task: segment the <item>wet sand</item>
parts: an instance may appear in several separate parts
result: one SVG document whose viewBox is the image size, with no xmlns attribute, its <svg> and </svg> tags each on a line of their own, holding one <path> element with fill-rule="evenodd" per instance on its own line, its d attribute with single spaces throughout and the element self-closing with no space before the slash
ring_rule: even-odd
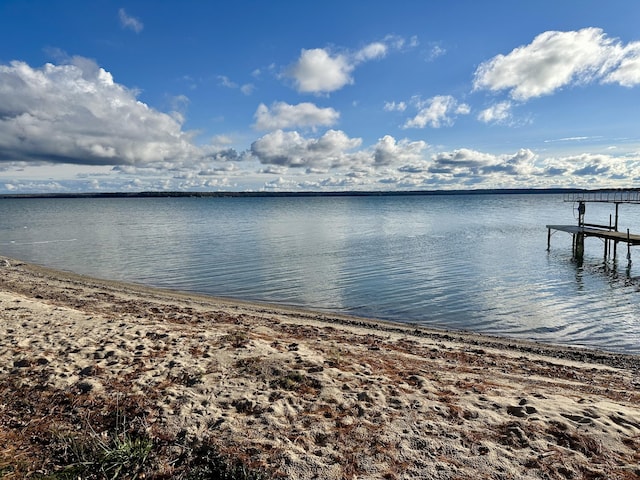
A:
<svg viewBox="0 0 640 480">
<path fill-rule="evenodd" d="M 276 477 L 300 479 L 343 479 L 585 478 L 620 479 L 640 478 L 640 357 L 553 346 L 459 332 L 446 332 L 343 316 L 211 298 L 94 279 L 52 270 L 0 257 L 0 466 L 28 460 L 38 449 L 30 432 L 54 427 L 55 417 L 32 408 L 30 419 L 16 418 L 18 408 L 12 392 L 41 396 L 42 403 L 71 398 L 78 415 L 92 416 L 105 405 L 136 398 L 148 436 L 173 444 L 173 454 L 180 456 L 180 445 L 207 442 L 255 467 L 264 469 Z M 12 444 L 2 445 L 2 439 L 12 438 Z"/>
</svg>

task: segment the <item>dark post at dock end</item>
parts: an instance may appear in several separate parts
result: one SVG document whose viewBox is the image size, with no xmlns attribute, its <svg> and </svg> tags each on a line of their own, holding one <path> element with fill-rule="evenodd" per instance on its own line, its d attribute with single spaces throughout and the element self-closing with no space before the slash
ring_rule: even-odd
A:
<svg viewBox="0 0 640 480">
<path fill-rule="evenodd" d="M 586 206 L 584 201 L 580 201 L 578 207 L 578 215 L 579 213 L 578 220 L 578 225 L 580 226 L 584 226 L 584 217 L 586 210 Z"/>
</svg>

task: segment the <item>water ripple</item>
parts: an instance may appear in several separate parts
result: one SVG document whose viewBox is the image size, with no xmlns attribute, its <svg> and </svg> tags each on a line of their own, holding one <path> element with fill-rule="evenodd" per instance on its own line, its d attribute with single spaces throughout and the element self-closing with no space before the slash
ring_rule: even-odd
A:
<svg viewBox="0 0 640 480">
<path fill-rule="evenodd" d="M 282 199 L 112 199 L 0 200 L 0 254 L 93 275 L 215 295 L 280 303 L 446 328 L 463 329 L 555 343 L 575 344 L 640 354 L 640 278 L 635 262 L 630 270 L 621 254 L 617 262 L 604 262 L 600 242 L 586 243 L 585 262 L 580 266 L 571 260 L 571 235 L 553 235 L 551 252 L 546 252 L 546 223 L 575 223 L 571 212 L 556 195 L 462 195 L 458 196 Z M 640 226 L 640 214 L 625 214 L 625 220 Z M 599 205 L 589 213 L 608 215 Z"/>
</svg>

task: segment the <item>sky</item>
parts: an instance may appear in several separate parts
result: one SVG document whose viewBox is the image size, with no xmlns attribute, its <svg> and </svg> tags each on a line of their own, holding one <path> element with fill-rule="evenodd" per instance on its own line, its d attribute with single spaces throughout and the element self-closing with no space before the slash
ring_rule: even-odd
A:
<svg viewBox="0 0 640 480">
<path fill-rule="evenodd" d="M 615 0 L 457 1 L 424 0 L 222 1 L 0 0 L 0 193 L 138 192 L 143 191 L 379 191 L 562 187 L 625 188 L 640 187 L 640 2 Z"/>
</svg>

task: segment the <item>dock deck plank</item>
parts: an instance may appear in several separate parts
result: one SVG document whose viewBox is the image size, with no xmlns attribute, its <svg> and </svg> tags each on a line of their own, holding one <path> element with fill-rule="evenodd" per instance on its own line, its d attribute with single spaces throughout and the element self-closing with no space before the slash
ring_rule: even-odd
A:
<svg viewBox="0 0 640 480">
<path fill-rule="evenodd" d="M 574 234 L 582 234 L 586 237 L 594 237 L 621 242 L 629 243 L 632 245 L 640 245 L 640 235 L 636 234 L 627 234 L 626 232 L 612 231 L 602 229 L 578 226 L 576 225 L 546 225 L 547 229 L 561 231 Z"/>
</svg>

